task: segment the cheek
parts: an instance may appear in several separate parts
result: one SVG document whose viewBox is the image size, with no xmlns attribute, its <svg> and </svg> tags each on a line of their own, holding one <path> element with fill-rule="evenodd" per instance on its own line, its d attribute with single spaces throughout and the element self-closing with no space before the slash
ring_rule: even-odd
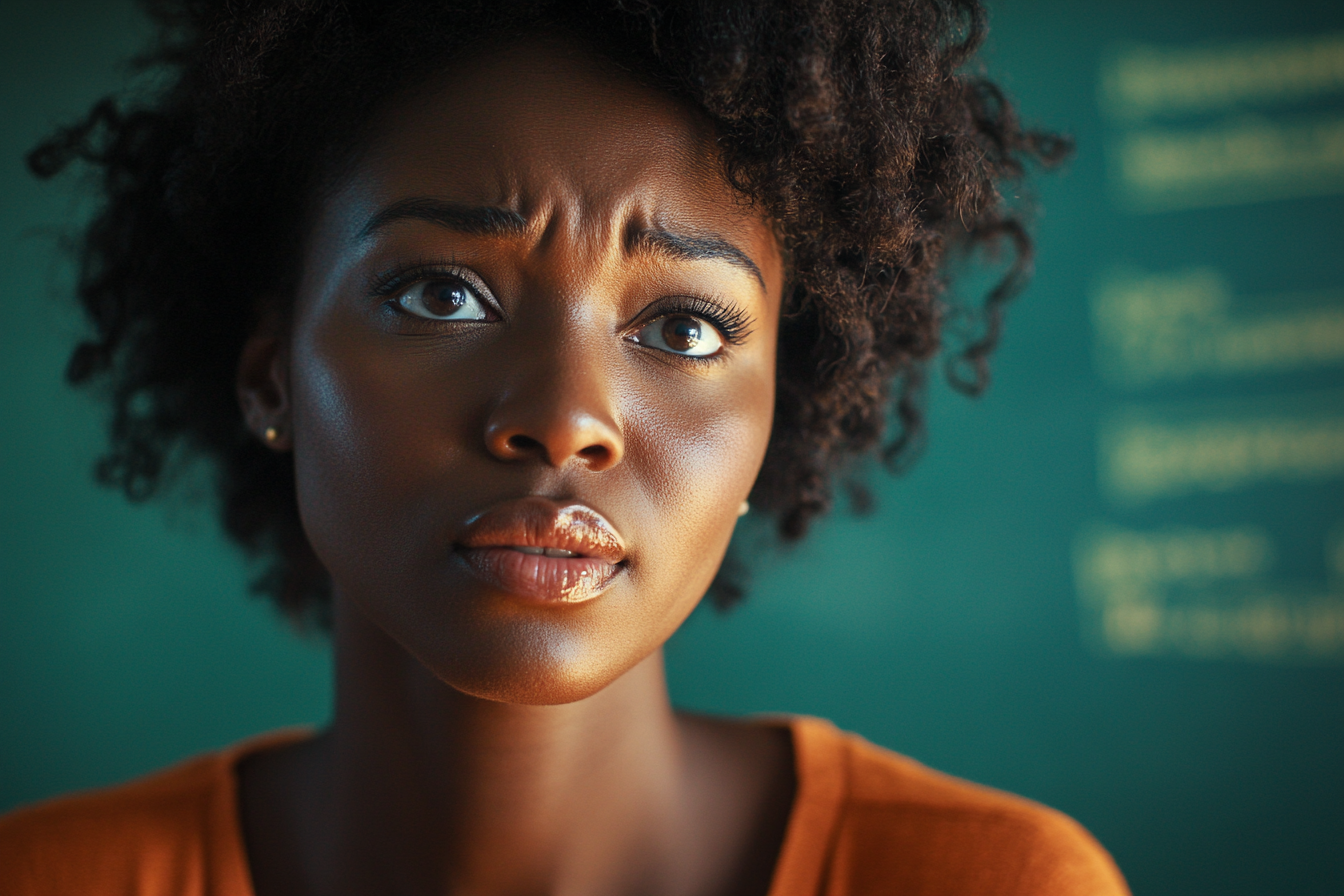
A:
<svg viewBox="0 0 1344 896">
<path fill-rule="evenodd" d="M 649 456 L 650 461 L 637 464 L 642 490 L 647 499 L 646 512 L 655 518 L 658 537 L 653 547 L 664 580 L 697 601 L 713 578 L 734 531 L 741 502 L 747 497 L 760 469 L 769 439 L 773 412 L 773 375 L 767 364 L 741 372 L 689 402 L 686 389 L 669 388 L 636 410 L 626 434 L 629 454 Z"/>
<path fill-rule="evenodd" d="M 294 421 L 296 487 L 301 517 L 313 547 L 338 583 L 387 585 L 364 580 L 413 565 L 418 541 L 405 536 L 416 531 L 431 536 L 442 521 L 427 517 L 424 499 L 434 472 L 426 463 L 427 458 L 450 460 L 454 445 L 443 437 L 440 422 L 461 412 L 452 406 L 453 394 L 429 395 L 412 387 L 424 377 L 413 357 L 378 350 L 378 344 L 330 326 L 296 337 L 291 378 Z"/>
</svg>

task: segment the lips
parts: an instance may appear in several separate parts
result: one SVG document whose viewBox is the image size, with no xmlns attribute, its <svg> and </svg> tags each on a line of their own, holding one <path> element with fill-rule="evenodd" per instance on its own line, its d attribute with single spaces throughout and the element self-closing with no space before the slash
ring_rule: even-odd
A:
<svg viewBox="0 0 1344 896">
<path fill-rule="evenodd" d="M 582 504 L 561 505 L 548 499 L 534 496 L 497 505 L 470 520 L 453 547 L 470 570 L 488 585 L 529 602 L 544 604 L 573 604 L 593 599 L 603 592 L 625 568 L 626 550 L 616 529 L 598 512 Z"/>
</svg>

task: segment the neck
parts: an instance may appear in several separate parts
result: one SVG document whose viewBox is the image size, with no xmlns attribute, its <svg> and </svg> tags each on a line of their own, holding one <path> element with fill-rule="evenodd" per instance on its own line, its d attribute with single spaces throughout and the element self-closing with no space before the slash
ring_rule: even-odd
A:
<svg viewBox="0 0 1344 896">
<path fill-rule="evenodd" d="M 257 895 L 347 892 L 415 894 L 489 893 L 504 896 L 569 893 L 597 896 L 766 893 L 794 795 L 792 751 L 787 730 L 675 715 L 669 705 L 660 653 L 655 653 L 590 698 L 558 706 L 506 705 L 469 696 L 446 686 L 370 621 L 338 600 L 334 636 L 338 691 L 331 729 L 314 739 L 249 756 L 239 766 L 240 816 L 251 875 Z"/>
<path fill-rule="evenodd" d="M 419 892 L 630 892 L 672 870 L 656 867 L 678 855 L 686 780 L 681 734 L 667 696 L 661 652 L 657 652 L 592 697 L 559 706 L 507 705 L 469 696 L 446 686 L 356 610 L 338 611 L 335 634 L 337 690 L 334 725 L 314 746 L 318 760 L 312 765 L 326 797 L 309 805 L 327 804 L 315 822 L 326 825 L 332 863 L 331 889 L 366 891 Z M 338 868 L 358 855 L 360 867 Z"/>
</svg>

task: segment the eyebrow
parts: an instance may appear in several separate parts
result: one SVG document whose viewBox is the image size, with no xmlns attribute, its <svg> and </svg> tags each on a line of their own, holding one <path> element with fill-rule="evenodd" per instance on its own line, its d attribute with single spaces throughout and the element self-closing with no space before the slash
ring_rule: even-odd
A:
<svg viewBox="0 0 1344 896">
<path fill-rule="evenodd" d="M 358 239 L 364 239 L 395 222 L 405 220 L 427 221 L 466 234 L 482 236 L 521 235 L 527 231 L 527 222 L 520 214 L 512 210 L 489 206 L 474 206 L 425 198 L 411 198 L 396 202 L 375 214 L 358 232 Z"/>
<path fill-rule="evenodd" d="M 766 287 L 763 277 L 758 267 L 747 254 L 723 238 L 711 235 L 689 236 L 656 228 L 637 230 L 632 236 L 630 242 L 632 250 L 650 251 L 673 258 L 691 260 L 723 260 L 750 273 L 764 291 Z"/>
<path fill-rule="evenodd" d="M 357 238 L 362 240 L 398 221 L 408 220 L 430 222 L 461 233 L 478 236 L 518 236 L 526 233 L 528 227 L 526 219 L 516 211 L 492 206 L 476 206 L 428 198 L 418 197 L 398 201 L 377 212 L 359 231 Z M 627 242 L 631 251 L 644 251 L 684 260 L 723 260 L 750 273 L 764 291 L 766 286 L 759 268 L 747 254 L 723 238 L 715 235 L 685 235 L 658 228 L 643 228 L 633 232 Z"/>
</svg>

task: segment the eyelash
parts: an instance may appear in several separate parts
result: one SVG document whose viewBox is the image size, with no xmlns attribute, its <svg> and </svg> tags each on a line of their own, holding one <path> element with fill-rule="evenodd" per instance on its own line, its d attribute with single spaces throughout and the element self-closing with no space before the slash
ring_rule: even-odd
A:
<svg viewBox="0 0 1344 896">
<path fill-rule="evenodd" d="M 745 341 L 750 334 L 753 320 L 745 310 L 731 303 L 715 301 L 696 296 L 674 296 L 662 301 L 646 319 L 646 323 L 672 315 L 685 315 L 701 319 L 713 325 L 727 343 L 737 345 Z"/>
<path fill-rule="evenodd" d="M 739 345 L 751 334 L 754 321 L 746 311 L 735 304 L 710 300 L 699 296 L 672 296 L 658 303 L 653 313 L 645 318 L 646 323 L 664 317 L 681 314 L 705 320 L 716 328 L 728 344 Z M 463 275 L 463 269 L 452 260 L 421 260 L 416 262 L 399 264 L 372 277 L 369 289 L 372 295 L 382 298 L 394 296 L 415 283 L 436 277 L 448 276 L 461 278 L 472 287 L 479 289 L 478 278 Z"/>
<path fill-rule="evenodd" d="M 479 289 L 481 285 L 476 277 L 464 274 L 464 269 L 453 261 L 419 261 L 407 264 L 399 264 L 376 275 L 371 279 L 369 289 L 371 295 L 379 297 L 394 296 L 415 283 L 436 278 L 453 277 L 459 278 L 475 289 Z"/>
</svg>

